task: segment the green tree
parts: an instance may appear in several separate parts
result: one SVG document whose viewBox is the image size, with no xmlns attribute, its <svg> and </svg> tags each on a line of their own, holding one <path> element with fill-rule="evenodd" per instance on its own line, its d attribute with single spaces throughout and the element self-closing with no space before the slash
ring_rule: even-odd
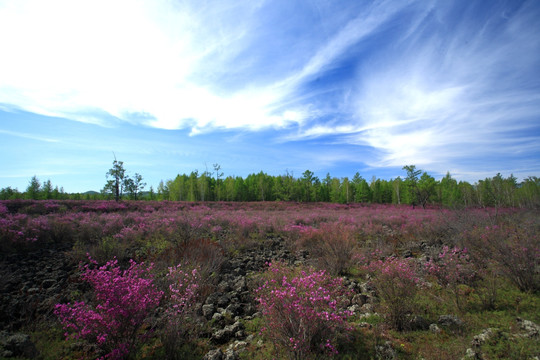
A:
<svg viewBox="0 0 540 360">
<path fill-rule="evenodd" d="M 540 208 L 540 178 L 534 176 L 530 176 L 524 180 L 516 190 L 516 197 L 518 202 L 521 207 Z"/>
<path fill-rule="evenodd" d="M 394 180 L 392 182 L 392 203 L 399 204 L 401 204 L 402 200 L 402 197 L 403 181 L 399 176 Z"/>
<path fill-rule="evenodd" d="M 167 186 L 164 183 L 162 179 L 158 185 L 157 192 L 157 196 L 158 200 L 168 200 L 169 198 L 169 190 Z"/>
<path fill-rule="evenodd" d="M 353 192 L 348 177 L 345 177 L 341 179 L 341 189 L 340 202 L 343 203 L 349 204 L 351 198 L 352 200 L 353 198 Z"/>
<path fill-rule="evenodd" d="M 330 182 L 330 189 L 329 193 L 330 197 L 330 202 L 335 203 L 340 203 L 342 199 L 341 198 L 341 183 L 338 177 L 333 177 Z"/>
<path fill-rule="evenodd" d="M 103 193 L 108 194 L 112 193 L 116 201 L 119 201 L 123 195 L 125 183 L 125 171 L 122 161 L 117 161 L 116 158 L 113 162 L 113 166 L 106 174 L 107 182 L 104 187 Z"/>
<path fill-rule="evenodd" d="M 20 199 L 22 198 L 22 194 L 16 188 L 14 189 L 9 186 L 0 190 L 0 200 L 5 200 Z"/>
<path fill-rule="evenodd" d="M 235 199 L 235 180 L 233 176 L 228 176 L 223 182 L 224 193 L 224 197 L 227 201 L 231 201 Z"/>
<path fill-rule="evenodd" d="M 225 173 L 221 172 L 220 173 L 221 167 L 218 163 L 214 164 L 213 163 L 213 167 L 216 175 L 215 182 L 216 180 L 216 197 L 217 201 L 220 201 L 220 196 L 221 178 L 224 174 Z"/>
<path fill-rule="evenodd" d="M 139 195 L 143 190 L 146 185 L 146 184 L 143 180 L 142 175 L 135 173 L 133 178 L 127 177 L 124 178 L 124 188 L 125 190 L 129 195 L 131 199 L 136 200 L 138 199 Z"/>
<path fill-rule="evenodd" d="M 314 173 L 309 170 L 307 170 L 302 174 L 303 176 L 300 181 L 301 183 L 300 190 L 301 188 L 301 200 L 307 202 L 313 201 L 312 200 L 313 195 L 312 192 L 313 184 L 316 178 L 314 175 Z"/>
<path fill-rule="evenodd" d="M 375 203 L 382 203 L 383 201 L 382 191 L 381 180 L 376 178 L 377 177 L 373 176 L 370 185 L 370 187 L 372 195 L 372 202 Z"/>
<path fill-rule="evenodd" d="M 42 198 L 48 200 L 53 198 L 53 186 L 49 178 L 48 180 L 43 183 L 42 188 Z"/>
<path fill-rule="evenodd" d="M 208 195 L 209 186 L 209 182 L 208 180 L 211 174 L 208 171 L 204 171 L 201 175 L 198 180 L 200 192 L 200 199 L 201 201 L 205 201 L 206 197 L 204 197 Z"/>
<path fill-rule="evenodd" d="M 418 196 L 419 198 L 418 189 L 418 177 L 423 171 L 416 169 L 416 165 L 407 165 L 403 167 L 407 174 L 406 181 L 409 192 L 409 198 L 414 208 L 418 203 Z"/>
<path fill-rule="evenodd" d="M 149 200 L 154 201 L 156 199 L 156 195 L 154 191 L 153 186 L 150 186 L 150 188 L 148 194 Z"/>
<path fill-rule="evenodd" d="M 417 197 L 418 201 L 422 206 L 425 210 L 426 205 L 430 199 L 435 193 L 437 183 L 433 177 L 427 174 L 428 173 L 424 171 L 417 185 Z"/>
<path fill-rule="evenodd" d="M 41 185 L 39 180 L 35 174 L 31 179 L 28 186 L 26 190 L 26 198 L 36 200 L 40 198 L 41 194 Z"/>
</svg>

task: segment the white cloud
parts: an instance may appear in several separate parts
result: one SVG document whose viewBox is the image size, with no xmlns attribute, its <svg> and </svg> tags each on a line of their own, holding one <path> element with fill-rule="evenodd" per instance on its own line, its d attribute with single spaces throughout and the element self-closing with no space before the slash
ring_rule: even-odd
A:
<svg viewBox="0 0 540 360">
<path fill-rule="evenodd" d="M 0 129 L 0 134 L 4 134 L 17 137 L 23 138 L 40 141 L 42 142 L 55 143 L 59 142 L 59 140 L 57 139 L 50 138 L 39 136 L 32 134 L 19 132 L 11 131 Z"/>
<path fill-rule="evenodd" d="M 373 60 L 358 76 L 355 103 L 356 122 L 365 129 L 347 137 L 354 143 L 371 146 L 379 150 L 379 156 L 367 163 L 373 167 L 400 166 L 413 163 L 443 173 L 450 164 L 468 162 L 474 159 L 475 164 L 482 161 L 501 167 L 506 166 L 499 156 L 512 154 L 517 147 L 525 152 L 539 151 L 538 134 L 525 137 L 521 134 L 516 138 L 515 131 L 526 131 L 538 126 L 540 94 L 530 78 L 538 74 L 530 64 L 539 64 L 540 40 L 529 36 L 538 25 L 526 7 L 512 16 L 508 24 L 498 24 L 497 12 L 484 24 L 475 24 L 468 14 L 463 14 L 464 19 L 456 27 L 442 33 L 429 28 L 418 34 L 413 42 L 410 38 L 398 40 L 394 45 L 399 51 L 386 52 Z M 438 16 L 443 18 L 449 14 L 443 13 Z"/>
<path fill-rule="evenodd" d="M 129 116 L 136 113 L 148 115 L 147 123 L 153 126 L 169 129 L 192 127 L 194 133 L 209 128 L 248 128 L 281 127 L 302 121 L 302 109 L 291 108 L 280 111 L 272 107 L 285 96 L 280 88 L 269 86 L 244 86 L 231 92 L 217 86 L 214 78 L 222 76 L 230 62 L 248 45 L 244 39 L 249 34 L 250 20 L 249 15 L 260 5 L 256 2 L 219 4 L 185 3 L 176 4 L 165 1 L 108 1 L 100 0 L 88 2 L 54 0 L 46 2 L 29 0 L 0 4 L 0 45 L 4 55 L 0 59 L 0 101 L 37 113 L 108 125 L 110 119 L 103 119 L 103 112 L 124 121 L 142 121 Z"/>
</svg>

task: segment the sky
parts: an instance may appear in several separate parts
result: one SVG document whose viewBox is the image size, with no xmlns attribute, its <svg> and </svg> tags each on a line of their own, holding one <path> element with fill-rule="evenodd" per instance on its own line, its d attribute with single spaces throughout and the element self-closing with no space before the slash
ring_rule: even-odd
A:
<svg viewBox="0 0 540 360">
<path fill-rule="evenodd" d="M 24 191 L 34 175 L 74 193 L 102 189 L 114 158 L 124 162 L 128 175 L 141 174 L 149 186 L 190 171 L 213 171 L 213 164 L 219 164 L 225 176 L 245 176 L 263 171 L 271 175 L 290 173 L 299 178 L 308 168 L 318 176 L 352 177 L 357 171 L 365 178 L 389 179 L 407 175 L 402 166 L 413 164 L 440 180 L 448 171 L 455 179 L 472 182 L 499 174 L 523 178 L 540 175 L 540 1 L 402 0 L 375 1 L 365 0 L 91 0 L 0 0 L 0 189 L 9 186 Z"/>
</svg>

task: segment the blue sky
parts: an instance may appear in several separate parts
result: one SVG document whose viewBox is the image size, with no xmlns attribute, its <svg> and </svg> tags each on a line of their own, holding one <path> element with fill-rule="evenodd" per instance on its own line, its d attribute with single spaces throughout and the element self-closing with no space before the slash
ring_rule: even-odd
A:
<svg viewBox="0 0 540 360">
<path fill-rule="evenodd" d="M 500 173 L 522 178 L 540 173 L 540 1 L 438 1 L 226 0 L 81 1 L 65 0 L 0 0 L 0 187 L 12 186 L 24 190 L 33 174 L 71 192 L 102 189 L 115 153 L 130 174 L 141 173 L 150 186 L 196 169 L 202 171 L 219 162 L 225 175 L 245 176 L 262 170 L 273 175 L 292 173 L 298 177 L 308 168 L 321 178 L 327 174 L 352 177 L 357 171 L 369 181 L 373 175 L 387 179 L 404 176 L 403 165 L 413 164 L 440 179 L 448 170 L 455 179 L 473 182 Z"/>
</svg>

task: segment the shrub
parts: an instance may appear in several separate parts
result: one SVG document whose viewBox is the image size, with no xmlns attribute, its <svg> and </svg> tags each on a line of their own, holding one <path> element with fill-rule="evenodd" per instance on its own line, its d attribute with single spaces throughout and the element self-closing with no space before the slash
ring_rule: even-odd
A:
<svg viewBox="0 0 540 360">
<path fill-rule="evenodd" d="M 138 333 L 139 329 L 146 323 L 150 312 L 158 306 L 163 295 L 163 291 L 158 291 L 154 285 L 151 273 L 152 265 L 145 267 L 143 263 L 138 264 L 131 259 L 129 269 L 122 271 L 116 259 L 109 261 L 103 266 L 96 268 L 97 262 L 89 256 L 90 263 L 82 267 L 83 272 L 82 278 L 93 286 L 97 305 L 93 306 L 82 302 L 76 302 L 72 304 L 56 304 L 55 313 L 59 318 L 66 332 L 66 338 L 84 339 L 95 344 L 106 359 L 120 359 L 127 358 L 136 345 L 136 340 L 145 340 Z"/>
<path fill-rule="evenodd" d="M 461 248 L 455 247 L 451 249 L 447 246 L 443 246 L 442 250 L 439 254 L 437 260 L 432 259 L 425 264 L 426 269 L 430 274 L 435 275 L 441 285 L 450 289 L 454 295 L 456 305 L 460 310 L 462 307 L 462 302 L 461 300 L 462 294 L 460 290 L 460 285 L 469 285 L 474 280 L 475 272 L 472 263 L 470 262 L 467 248 Z"/>
<path fill-rule="evenodd" d="M 184 270 L 180 264 L 175 267 L 169 267 L 167 276 L 169 284 L 168 291 L 168 303 L 165 312 L 165 326 L 161 337 L 167 359 L 182 359 L 186 356 L 182 352 L 182 347 L 190 338 L 192 339 L 197 336 L 194 318 L 195 315 L 194 308 L 198 293 L 200 280 L 199 270 L 195 269 L 190 271 Z"/>
<path fill-rule="evenodd" d="M 319 269 L 324 269 L 334 276 L 346 274 L 352 265 L 353 254 L 358 244 L 355 228 L 350 225 L 337 222 L 333 223 L 321 224 L 319 229 L 309 228 L 301 232 L 300 240 L 298 242 L 299 247 L 308 250 L 315 266 Z"/>
<path fill-rule="evenodd" d="M 266 321 L 265 335 L 279 346 L 289 351 L 295 359 L 302 359 L 321 354 L 331 356 L 338 353 L 336 346 L 338 334 L 345 334 L 352 329 L 347 324 L 347 318 L 353 314 L 343 307 L 348 304 L 348 291 L 343 285 L 341 278 L 332 278 L 323 271 L 301 271 L 296 275 L 290 269 L 279 263 L 270 265 L 266 274 L 267 280 L 256 291 L 261 310 Z"/>
<path fill-rule="evenodd" d="M 483 235 L 484 241 L 488 242 L 493 252 L 493 258 L 500 264 L 504 274 L 511 281 L 522 291 L 527 292 L 527 291 L 540 292 L 540 241 L 537 230 L 536 225 L 530 225 L 529 228 L 515 224 L 508 224 L 508 225 L 499 227 L 499 226 L 486 227 L 485 232 Z"/>
<path fill-rule="evenodd" d="M 397 330 L 402 331 L 408 328 L 408 317 L 415 309 L 415 300 L 418 289 L 417 285 L 419 281 L 416 269 L 416 265 L 412 259 L 403 259 L 395 257 L 388 257 L 383 260 L 379 259 L 369 261 L 362 267 L 372 274 L 372 282 L 376 289 L 377 293 L 383 302 L 383 305 L 388 323 Z"/>
</svg>

